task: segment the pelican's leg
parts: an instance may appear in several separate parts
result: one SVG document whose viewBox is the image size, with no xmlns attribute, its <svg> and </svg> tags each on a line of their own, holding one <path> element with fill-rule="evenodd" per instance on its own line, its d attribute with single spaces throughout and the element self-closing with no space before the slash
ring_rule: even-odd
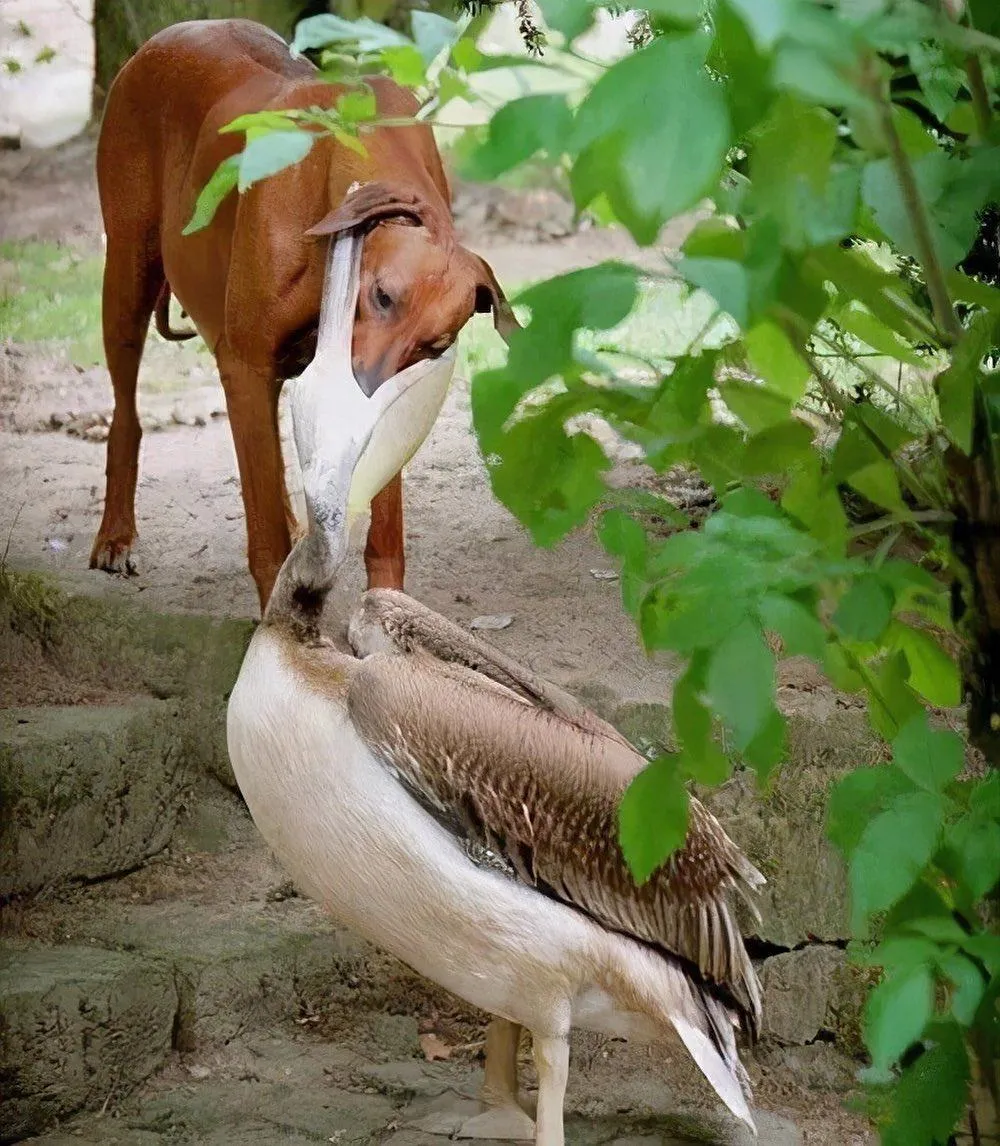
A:
<svg viewBox="0 0 1000 1146">
<path fill-rule="evenodd" d="M 569 1064 L 569 1045 L 566 1037 L 547 1037 L 533 1036 L 533 1050 L 538 1076 L 538 1101 L 536 1125 L 536 1146 L 564 1146 L 564 1124 L 563 1111 Z"/>
<path fill-rule="evenodd" d="M 485 1077 L 481 1098 L 484 1104 L 491 1107 L 518 1104 L 518 1066 L 517 1061 L 521 1030 L 519 1025 L 495 1016 L 490 1022 L 486 1032 L 485 1049 Z"/>
<path fill-rule="evenodd" d="M 519 1104 L 518 1091 L 517 1057 L 521 1030 L 520 1026 L 504 1019 L 494 1017 L 487 1028 L 485 1054 L 485 1079 L 480 1099 L 487 1108 L 484 1112 L 463 1122 L 456 1135 L 460 1139 L 484 1139 L 522 1141 L 532 1141 L 535 1136 L 534 1122 Z"/>
</svg>

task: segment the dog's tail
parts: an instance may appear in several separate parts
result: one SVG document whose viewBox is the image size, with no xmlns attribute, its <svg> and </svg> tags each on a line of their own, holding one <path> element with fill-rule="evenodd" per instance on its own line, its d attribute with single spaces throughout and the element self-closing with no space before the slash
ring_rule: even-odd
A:
<svg viewBox="0 0 1000 1146">
<path fill-rule="evenodd" d="M 155 307 L 155 322 L 156 328 L 161 337 L 169 341 L 183 341 L 195 337 L 197 332 L 193 330 L 173 330 L 170 325 L 169 318 L 169 306 L 171 294 L 169 283 L 165 279 L 160 290 Z"/>
</svg>

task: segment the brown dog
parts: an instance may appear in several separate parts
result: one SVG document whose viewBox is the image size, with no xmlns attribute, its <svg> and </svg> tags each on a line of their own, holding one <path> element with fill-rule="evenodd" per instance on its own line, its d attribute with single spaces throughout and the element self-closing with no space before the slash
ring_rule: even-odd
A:
<svg viewBox="0 0 1000 1146">
<path fill-rule="evenodd" d="M 180 23 L 155 35 L 124 66 L 109 91 L 97 152 L 98 183 L 107 244 L 103 294 L 103 335 L 116 404 L 108 442 L 106 504 L 90 564 L 110 571 L 131 571 L 130 549 L 136 536 L 134 505 L 141 431 L 136 408 L 137 373 L 149 320 L 155 309 L 159 333 L 173 339 L 190 336 L 170 330 L 167 319 L 169 293 L 175 294 L 216 357 L 235 442 L 247 523 L 249 565 L 263 609 L 290 545 L 291 513 L 285 488 L 277 415 L 281 381 L 299 374 L 313 355 L 327 244 L 314 237 L 367 226 L 352 350 L 355 375 L 366 393 L 415 361 L 443 353 L 474 312 L 491 312 L 501 334 L 517 323 L 489 265 L 457 243 L 450 211 L 449 187 L 430 127 L 379 128 L 364 135 L 365 157 L 329 138 L 318 140 L 303 162 L 224 200 L 208 229 L 182 237 L 200 190 L 224 158 L 242 149 L 242 133 L 219 135 L 220 128 L 249 111 L 332 106 L 344 89 L 322 81 L 308 61 L 292 58 L 286 44 L 264 26 L 240 19 Z M 398 475 L 374 501 L 365 558 L 369 587 L 402 587 L 404 568 L 401 482 Z M 419 108 L 413 95 L 384 78 L 371 78 L 380 116 L 409 117 Z M 355 181 L 363 186 L 344 198 Z"/>
</svg>

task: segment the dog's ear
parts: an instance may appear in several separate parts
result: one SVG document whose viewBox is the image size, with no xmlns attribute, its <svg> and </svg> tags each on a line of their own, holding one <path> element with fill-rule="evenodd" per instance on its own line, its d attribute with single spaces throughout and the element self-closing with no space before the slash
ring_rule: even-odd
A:
<svg viewBox="0 0 1000 1146">
<path fill-rule="evenodd" d="M 413 189 L 380 181 L 375 181 L 353 185 L 341 203 L 305 233 L 309 236 L 331 235 L 355 228 L 371 229 L 379 223 L 393 219 L 404 220 L 413 225 L 429 226 L 433 219 L 433 211 L 428 203 Z"/>
<path fill-rule="evenodd" d="M 491 267 L 478 255 L 470 254 L 479 280 L 476 288 L 475 313 L 487 313 L 492 312 L 495 328 L 505 342 L 509 340 L 510 335 L 521 327 Z"/>
</svg>

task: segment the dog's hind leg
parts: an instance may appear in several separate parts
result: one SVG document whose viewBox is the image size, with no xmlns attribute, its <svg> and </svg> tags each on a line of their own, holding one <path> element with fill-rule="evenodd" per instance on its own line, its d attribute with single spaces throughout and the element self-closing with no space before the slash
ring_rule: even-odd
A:
<svg viewBox="0 0 1000 1146">
<path fill-rule="evenodd" d="M 99 157 L 99 180 L 107 243 L 103 285 L 102 316 L 105 353 L 114 393 L 114 411 L 107 445 L 106 490 L 103 518 L 92 549 L 90 566 L 111 572 L 134 573 L 131 549 L 136 536 L 135 501 L 141 433 L 136 400 L 139 367 L 149 322 L 164 282 L 154 204 L 142 202 L 153 197 L 150 181 L 137 177 L 134 168 L 117 171 L 114 164 L 102 164 Z"/>
</svg>

